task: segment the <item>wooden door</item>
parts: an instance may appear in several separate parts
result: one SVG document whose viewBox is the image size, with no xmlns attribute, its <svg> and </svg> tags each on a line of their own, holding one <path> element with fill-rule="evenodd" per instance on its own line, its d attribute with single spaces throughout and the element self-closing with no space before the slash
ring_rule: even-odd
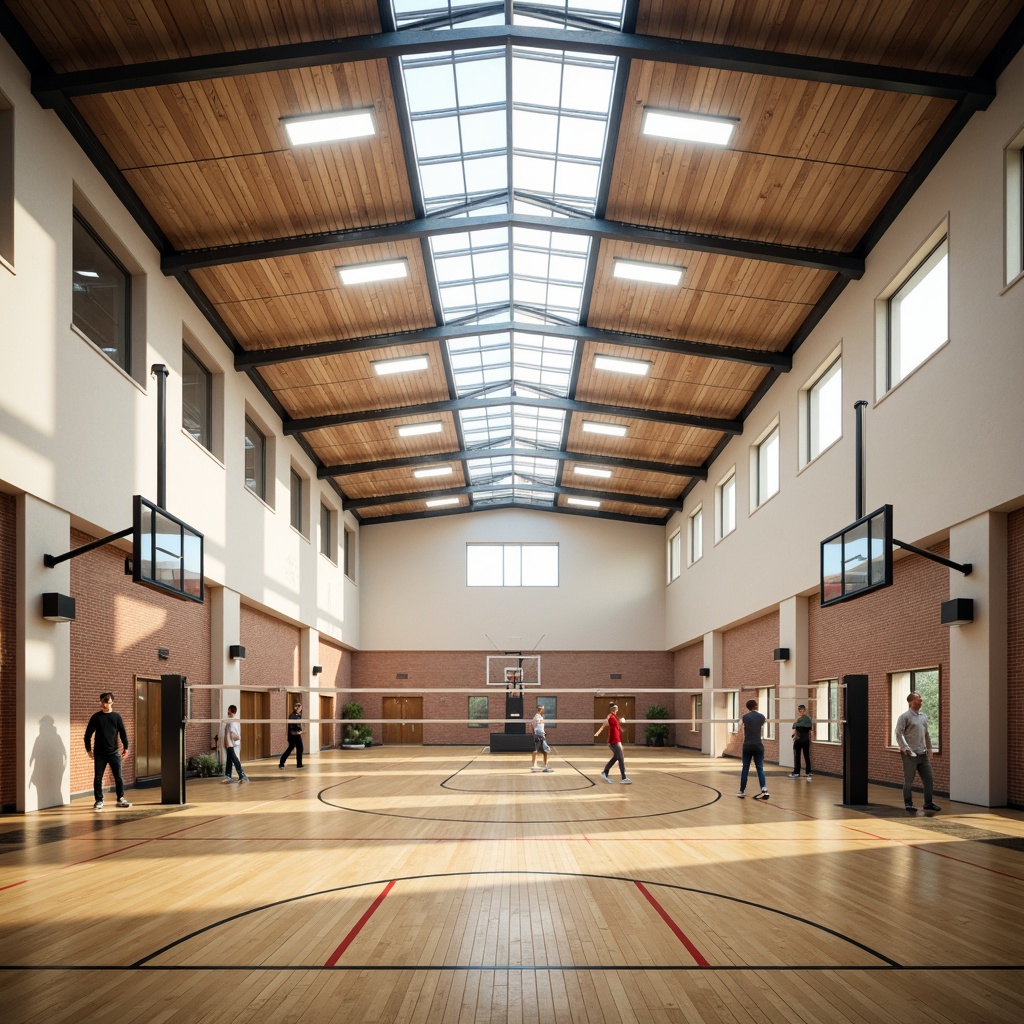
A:
<svg viewBox="0 0 1024 1024">
<path fill-rule="evenodd" d="M 136 774 L 137 780 L 146 780 L 160 777 L 162 764 L 161 703 L 162 687 L 160 678 L 136 677 L 135 726 L 134 742 Z"/>
<path fill-rule="evenodd" d="M 423 744 L 422 720 L 423 716 L 423 697 L 407 696 L 384 697 L 383 706 L 383 714 L 382 743 L 387 744 Z"/>
<path fill-rule="evenodd" d="M 270 724 L 257 721 L 270 718 L 270 694 L 266 691 L 248 691 L 242 690 L 240 695 L 241 741 L 241 752 L 240 757 L 243 763 L 271 756 L 270 741 Z"/>
<path fill-rule="evenodd" d="M 618 717 L 626 719 L 622 726 L 622 740 L 624 745 L 635 743 L 635 727 L 634 723 L 635 705 L 635 697 L 617 695 L 613 694 L 594 698 L 594 715 L 597 722 L 593 730 L 596 731 L 600 723 L 606 721 L 609 713 L 609 705 L 613 702 L 618 704 Z M 607 729 L 593 742 L 606 745 L 608 741 L 608 734 Z"/>
<path fill-rule="evenodd" d="M 320 749 L 328 749 L 335 746 L 335 724 L 331 721 L 334 717 L 334 697 L 320 695 L 319 700 L 320 736 Z"/>
</svg>

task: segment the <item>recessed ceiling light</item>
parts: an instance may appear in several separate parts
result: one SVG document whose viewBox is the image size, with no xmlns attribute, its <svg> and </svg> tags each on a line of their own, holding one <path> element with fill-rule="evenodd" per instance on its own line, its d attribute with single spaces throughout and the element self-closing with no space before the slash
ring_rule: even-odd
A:
<svg viewBox="0 0 1024 1024">
<path fill-rule="evenodd" d="M 598 508 L 601 506 L 601 502 L 596 500 L 581 498 L 569 497 L 567 500 L 567 504 L 581 507 L 594 508 Z"/>
<path fill-rule="evenodd" d="M 377 375 L 381 376 L 423 370 L 428 369 L 429 361 L 426 355 L 420 355 L 387 360 L 372 361 L 371 365 Z"/>
<path fill-rule="evenodd" d="M 450 475 L 453 471 L 452 466 L 438 466 L 414 471 L 414 478 L 423 478 L 436 477 Z"/>
<path fill-rule="evenodd" d="M 343 266 L 336 268 L 342 283 L 348 286 L 390 280 L 402 279 L 408 277 L 408 262 L 404 259 Z"/>
<path fill-rule="evenodd" d="M 580 475 L 607 479 L 611 478 L 612 474 L 610 470 L 586 466 L 575 466 L 574 473 Z"/>
<path fill-rule="evenodd" d="M 372 110 L 367 110 L 336 112 L 309 116 L 282 118 L 282 123 L 293 146 L 339 141 L 369 137 L 377 134 Z"/>
<path fill-rule="evenodd" d="M 427 500 L 425 504 L 427 508 L 441 507 L 446 506 L 455 505 L 459 503 L 459 499 L 455 497 L 450 497 L 448 498 L 443 498 Z"/>
<path fill-rule="evenodd" d="M 667 111 L 645 110 L 642 125 L 642 132 L 646 135 L 680 141 L 699 142 L 723 146 L 728 144 L 738 120 L 730 118 L 719 118 L 702 115 Z"/>
<path fill-rule="evenodd" d="M 627 433 L 627 428 L 622 425 L 591 421 L 584 421 L 582 425 L 583 432 L 618 437 L 624 437 Z"/>
<path fill-rule="evenodd" d="M 396 429 L 399 436 L 406 437 L 438 433 L 443 430 L 443 424 L 440 422 L 423 422 L 419 423 L 401 425 Z"/>
<path fill-rule="evenodd" d="M 594 369 L 605 370 L 640 376 L 647 376 L 652 364 L 648 361 L 638 360 L 601 355 L 595 355 L 594 360 Z"/>
<path fill-rule="evenodd" d="M 617 258 L 613 262 L 613 277 L 621 279 L 650 283 L 678 286 L 681 282 L 684 268 L 678 266 L 626 260 Z"/>
</svg>

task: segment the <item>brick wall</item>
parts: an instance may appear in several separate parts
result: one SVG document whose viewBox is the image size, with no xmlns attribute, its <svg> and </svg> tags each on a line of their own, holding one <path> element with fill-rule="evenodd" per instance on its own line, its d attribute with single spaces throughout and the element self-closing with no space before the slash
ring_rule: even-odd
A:
<svg viewBox="0 0 1024 1024">
<path fill-rule="evenodd" d="M 1008 802 L 1011 806 L 1024 807 L 1024 729 L 1021 725 L 1021 709 L 1024 705 L 1024 509 L 1011 513 L 1008 517 L 1008 647 L 1007 708 L 1011 710 L 1007 716 L 1008 738 Z"/>
<path fill-rule="evenodd" d="M 240 680 L 242 689 L 270 689 L 270 717 L 282 721 L 271 726 L 271 750 L 282 751 L 287 747 L 287 727 L 284 721 L 288 714 L 287 694 L 277 688 L 299 686 L 300 646 L 300 631 L 298 627 L 244 604 L 240 607 L 240 644 L 246 648 L 246 659 L 241 663 Z M 308 728 L 305 734 L 305 747 L 315 749 L 317 744 L 311 743 Z M 306 714 L 312 709 L 305 707 Z"/>
<path fill-rule="evenodd" d="M 17 706 L 16 580 L 17 562 L 16 529 L 17 506 L 14 497 L 0 492 L 0 704 L 7 712 L 0 716 L 0 809 L 12 812 L 16 804 L 16 774 L 17 716 L 14 712 Z"/>
<path fill-rule="evenodd" d="M 677 689 L 691 689 L 703 687 L 704 679 L 699 674 L 699 669 L 704 665 L 704 647 L 702 639 L 676 652 L 674 656 L 674 684 Z M 672 738 L 677 746 L 700 750 L 702 743 L 702 726 L 697 725 L 695 732 L 686 724 L 672 726 Z M 691 716 L 693 694 L 683 693 L 675 697 L 673 717 L 683 719 Z M 709 716 L 705 713 L 711 709 L 706 709 L 701 711 L 704 718 Z"/>
<path fill-rule="evenodd" d="M 816 600 L 809 601 L 809 683 L 831 678 L 839 679 L 848 674 L 866 674 L 869 679 L 869 778 L 874 781 L 902 784 L 902 764 L 891 737 L 889 674 L 893 672 L 939 667 L 940 679 L 941 750 L 932 758 L 937 792 L 949 793 L 949 748 L 956 739 L 949 734 L 949 627 L 940 623 L 940 604 L 949 597 L 948 569 L 912 553 L 894 563 L 894 586 L 846 603 L 822 609 Z M 839 774 L 842 770 L 841 745 L 812 742 L 811 758 L 813 769 Z M 929 549 L 940 556 L 948 557 L 948 543 Z M 827 717 L 827 713 L 812 707 L 809 712 L 816 718 Z"/>
<path fill-rule="evenodd" d="M 673 655 L 669 652 L 542 652 L 540 693 L 557 696 L 557 720 L 586 719 L 576 724 L 566 721 L 548 728 L 550 739 L 561 744 L 593 744 L 594 693 L 571 691 L 603 688 L 610 695 L 636 695 L 636 719 L 639 724 L 651 704 L 669 705 L 670 694 L 646 694 L 635 692 L 642 689 L 668 689 L 672 687 Z M 440 723 L 424 725 L 424 744 L 487 744 L 490 731 L 503 731 L 503 725 L 494 725 L 485 729 L 468 727 L 468 693 L 425 693 L 432 689 L 465 689 L 485 686 L 487 652 L 354 652 L 352 656 L 352 688 L 391 688 L 414 695 L 424 693 L 424 719 L 446 719 Z M 382 694 L 353 694 L 363 706 L 365 719 L 382 718 Z M 498 687 L 489 700 L 489 715 L 493 720 L 505 720 L 505 690 Z M 636 742 L 645 743 L 643 723 L 636 725 Z M 527 688 L 524 696 L 527 710 L 534 690 Z M 380 726 L 374 726 L 375 741 L 380 743 Z M 621 674 L 621 679 L 611 680 L 612 673 Z M 399 673 L 408 674 L 406 679 L 396 679 Z"/>
<path fill-rule="evenodd" d="M 773 651 L 778 646 L 779 628 L 779 616 L 777 610 L 737 626 L 722 634 L 722 687 L 726 689 L 739 688 L 739 713 L 746 714 L 745 701 L 758 698 L 757 690 L 762 687 L 778 688 L 779 678 L 778 666 L 773 659 Z M 768 739 L 769 728 L 764 729 L 765 760 L 777 764 L 780 730 L 776 725 L 776 740 Z M 723 753 L 740 757 L 742 752 L 742 734 L 730 733 Z M 767 709 L 761 704 L 758 710 L 768 718 Z"/>
<path fill-rule="evenodd" d="M 136 675 L 155 677 L 172 672 L 188 676 L 190 683 L 209 683 L 210 647 L 209 605 L 177 600 L 133 583 L 124 573 L 125 551 L 108 545 L 70 561 L 71 593 L 76 599 L 76 620 L 70 624 L 71 712 L 71 793 L 91 792 L 93 765 L 81 741 L 90 716 L 99 709 L 99 692 L 109 690 L 115 694 L 115 709 L 123 716 L 131 747 L 136 737 Z M 186 731 L 186 754 L 190 756 L 210 749 L 210 734 L 208 725 L 190 725 Z M 210 718 L 209 690 L 194 693 L 192 711 L 195 718 Z M 134 756 L 125 762 L 125 784 L 133 785 L 137 773 Z M 71 531 L 72 549 L 97 539 L 78 531 Z M 157 648 L 169 649 L 170 660 L 159 660 Z"/>
</svg>

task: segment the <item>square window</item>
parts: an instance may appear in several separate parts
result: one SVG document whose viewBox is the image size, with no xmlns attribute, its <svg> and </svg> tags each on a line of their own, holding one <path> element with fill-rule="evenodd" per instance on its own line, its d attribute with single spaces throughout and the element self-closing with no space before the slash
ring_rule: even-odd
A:
<svg viewBox="0 0 1024 1024">
<path fill-rule="evenodd" d="M 751 453 L 751 486 L 752 510 L 760 507 L 780 490 L 780 457 L 779 428 L 777 422 L 753 447 Z"/>
<path fill-rule="evenodd" d="M 719 541 L 735 530 L 736 522 L 736 482 L 735 467 L 728 474 L 716 488 L 716 537 Z"/>
<path fill-rule="evenodd" d="M 127 373 L 132 374 L 131 310 L 132 306 L 131 276 L 106 244 L 76 210 L 74 214 L 72 248 L 72 309 L 73 325 L 112 361 Z"/>
<path fill-rule="evenodd" d="M 245 449 L 245 486 L 262 500 L 266 501 L 266 459 L 267 445 L 265 436 L 250 417 L 246 416 L 244 441 Z"/>
<path fill-rule="evenodd" d="M 182 428 L 200 444 L 210 452 L 213 447 L 213 375 L 190 349 L 183 345 L 182 358 Z"/>
<path fill-rule="evenodd" d="M 688 521 L 688 565 L 692 565 L 701 559 L 703 554 L 703 517 L 702 506 L 698 506 L 690 515 Z"/>
<path fill-rule="evenodd" d="M 668 582 L 670 583 L 679 577 L 681 570 L 681 535 L 678 530 L 670 538 L 668 544 Z"/>
</svg>

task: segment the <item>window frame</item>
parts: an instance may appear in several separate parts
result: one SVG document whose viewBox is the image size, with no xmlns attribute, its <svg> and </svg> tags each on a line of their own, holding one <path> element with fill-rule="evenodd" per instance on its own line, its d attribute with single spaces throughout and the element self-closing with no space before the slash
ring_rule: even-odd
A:
<svg viewBox="0 0 1024 1024">
<path fill-rule="evenodd" d="M 244 463 L 244 482 L 247 490 L 262 501 L 268 504 L 267 487 L 267 473 L 268 451 L 267 436 L 250 414 L 246 413 L 244 419 L 244 448 L 245 452 Z M 249 453 L 250 448 L 253 452 L 253 477 L 249 476 Z M 259 443 L 253 443 L 254 439 L 250 435 L 250 431 L 258 437 Z"/>
<path fill-rule="evenodd" d="M 822 363 L 800 391 L 799 413 L 800 423 L 800 464 L 802 469 L 815 461 L 841 440 L 843 435 L 842 364 L 842 348 L 840 344 Z M 820 396 L 837 374 L 839 378 L 839 392 L 834 409 L 830 406 L 825 416 L 820 411 L 822 404 Z M 824 419 L 830 418 L 829 413 L 838 414 L 838 432 L 827 440 L 822 440 L 821 424 Z"/>
<path fill-rule="evenodd" d="M 669 585 L 681 576 L 681 546 L 682 542 L 681 529 L 677 529 L 669 538 L 667 546 L 667 580 Z"/>
<path fill-rule="evenodd" d="M 758 705 L 759 709 L 766 719 L 766 727 L 765 739 L 774 741 L 776 737 L 776 691 L 774 687 L 759 687 L 757 691 L 758 695 Z"/>
<path fill-rule="evenodd" d="M 841 742 L 840 729 L 841 714 L 840 685 L 837 678 L 816 681 L 815 686 L 814 741 L 824 743 L 837 744 Z M 825 704 L 826 714 L 821 714 L 821 703 Z"/>
<path fill-rule="evenodd" d="M 556 588 L 560 586 L 560 545 L 556 542 L 466 542 L 466 587 L 533 587 Z M 542 548 L 554 550 L 554 565 L 555 575 L 554 582 L 523 582 L 522 550 L 528 548 Z M 493 576 L 482 582 L 473 582 L 471 576 L 470 549 L 500 549 L 501 582 L 496 582 L 497 577 Z M 513 549 L 519 549 L 519 582 L 506 582 L 513 558 Z M 476 570 L 478 574 L 484 566 L 477 565 Z M 489 568 L 493 574 L 495 566 Z"/>
<path fill-rule="evenodd" d="M 337 512 L 326 502 L 321 499 L 318 526 L 318 547 L 320 555 L 328 559 L 332 564 L 337 565 Z"/>
<path fill-rule="evenodd" d="M 558 724 L 557 719 L 557 696 L 538 694 L 534 701 L 535 705 L 539 704 L 544 706 L 545 733 L 556 728 Z"/>
<path fill-rule="evenodd" d="M 736 530 L 736 468 L 734 465 L 715 487 L 716 520 L 716 543 L 720 542 Z M 728 505 L 731 516 L 731 525 L 726 529 L 725 513 Z"/>
<path fill-rule="evenodd" d="M 342 534 L 343 540 L 343 574 L 352 581 L 356 582 L 356 532 L 343 522 Z"/>
<path fill-rule="evenodd" d="M 213 455 L 214 447 L 214 375 L 184 339 L 182 345 L 182 368 L 181 373 L 182 395 L 182 429 L 198 444 Z M 191 360 L 199 370 L 199 376 L 205 383 L 204 409 L 199 419 L 204 420 L 199 425 L 199 436 L 197 436 L 186 422 L 186 389 L 187 385 L 186 368 L 186 360 Z M 192 407 L 197 408 L 196 402 Z"/>
<path fill-rule="evenodd" d="M 701 502 L 688 516 L 687 557 L 687 566 L 689 567 L 700 561 L 703 556 L 703 507 Z"/>
<path fill-rule="evenodd" d="M 489 709 L 489 695 L 468 695 L 467 700 L 467 729 L 486 729 L 490 726 Z M 480 715 L 480 702 L 483 702 L 483 716 Z"/>
<path fill-rule="evenodd" d="M 751 513 L 762 507 L 773 497 L 778 494 L 781 488 L 781 431 L 779 417 L 775 417 L 750 448 L 751 492 Z M 774 469 L 775 489 L 768 492 L 766 480 L 770 482 L 772 468 Z M 767 463 L 774 451 L 774 467 Z"/>
<path fill-rule="evenodd" d="M 1004 275 L 1005 286 L 1009 286 L 1024 277 L 1024 129 L 1023 127 L 1004 149 L 1004 176 L 1006 221 L 1004 227 L 1005 237 L 1004 256 L 1005 260 Z"/>
<path fill-rule="evenodd" d="M 292 529 L 305 539 L 308 539 L 307 516 L 306 511 L 308 503 L 308 483 L 306 478 L 293 464 L 289 470 L 289 522 Z"/>
<path fill-rule="evenodd" d="M 691 707 L 690 732 L 698 734 L 702 732 L 703 698 L 703 694 L 691 694 Z"/>
<path fill-rule="evenodd" d="M 932 744 L 932 751 L 936 754 L 941 753 L 941 709 L 942 705 L 941 692 L 941 670 L 939 666 L 932 666 L 925 668 L 889 672 L 890 696 L 890 724 L 889 747 L 898 748 L 895 738 L 896 719 L 909 707 L 906 697 L 912 692 L 920 692 L 922 696 L 922 709 L 928 716 L 928 729 Z M 934 674 L 934 682 L 917 678 Z"/>
<path fill-rule="evenodd" d="M 733 734 L 738 734 L 740 730 L 740 714 L 739 710 L 740 704 L 739 698 L 740 696 L 739 691 L 731 691 L 726 694 L 727 701 L 726 714 L 728 721 L 728 731 Z"/>
<path fill-rule="evenodd" d="M 14 109 L 13 104 L 1 90 L 0 93 L 0 265 L 5 266 L 13 272 L 15 265 L 15 153 Z"/>
</svg>

